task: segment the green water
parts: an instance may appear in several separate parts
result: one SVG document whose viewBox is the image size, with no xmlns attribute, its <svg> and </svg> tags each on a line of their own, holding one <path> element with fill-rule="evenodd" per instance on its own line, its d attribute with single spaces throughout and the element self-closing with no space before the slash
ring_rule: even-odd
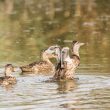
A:
<svg viewBox="0 0 110 110">
<path fill-rule="evenodd" d="M 20 76 L 18 72 L 14 75 L 18 78 L 18 83 L 12 88 L 5 88 L 0 87 L 0 108 L 4 110 L 9 108 L 12 110 L 23 110 L 27 109 L 31 110 L 36 110 L 36 108 L 43 109 L 47 109 L 47 110 L 52 108 L 56 110 L 60 109 L 89 110 L 109 110 L 110 108 L 110 72 L 110 24 L 110 0 L 18 0 L 0 0 L 0 70 L 1 76 L 5 64 L 10 63 L 14 64 L 16 66 L 27 64 L 40 59 L 41 54 L 42 50 L 52 45 L 57 44 L 62 46 L 67 46 L 71 47 L 71 43 L 68 41 L 76 40 L 87 43 L 80 50 L 81 63 L 77 71 L 77 76 L 79 77 L 79 81 L 75 84 L 73 82 L 59 83 L 45 83 L 44 80 L 48 79 L 49 76 L 42 75 L 38 76 Z"/>
</svg>

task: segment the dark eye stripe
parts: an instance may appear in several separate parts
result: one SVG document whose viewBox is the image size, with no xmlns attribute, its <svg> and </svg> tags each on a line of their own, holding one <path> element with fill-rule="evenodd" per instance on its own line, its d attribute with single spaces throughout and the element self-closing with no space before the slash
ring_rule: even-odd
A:
<svg viewBox="0 0 110 110">
<path fill-rule="evenodd" d="M 79 41 L 73 41 L 73 44 L 77 43 Z"/>
</svg>

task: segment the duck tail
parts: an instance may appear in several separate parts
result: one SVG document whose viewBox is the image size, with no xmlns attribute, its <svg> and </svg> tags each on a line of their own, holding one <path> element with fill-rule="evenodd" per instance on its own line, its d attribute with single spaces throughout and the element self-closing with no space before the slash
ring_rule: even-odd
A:
<svg viewBox="0 0 110 110">
<path fill-rule="evenodd" d="M 32 72 L 32 68 L 30 67 L 25 66 L 21 66 L 20 68 L 22 72 Z"/>
</svg>

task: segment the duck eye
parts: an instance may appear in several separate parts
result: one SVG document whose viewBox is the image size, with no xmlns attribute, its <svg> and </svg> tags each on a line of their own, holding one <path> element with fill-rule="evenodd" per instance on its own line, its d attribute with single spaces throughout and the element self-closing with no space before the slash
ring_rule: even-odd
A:
<svg viewBox="0 0 110 110">
<path fill-rule="evenodd" d="M 58 47 L 53 48 L 56 49 Z"/>
<path fill-rule="evenodd" d="M 54 48 L 55 47 L 51 47 L 50 50 L 53 50 Z"/>
<path fill-rule="evenodd" d="M 65 51 L 62 51 L 62 53 L 65 53 Z"/>
</svg>

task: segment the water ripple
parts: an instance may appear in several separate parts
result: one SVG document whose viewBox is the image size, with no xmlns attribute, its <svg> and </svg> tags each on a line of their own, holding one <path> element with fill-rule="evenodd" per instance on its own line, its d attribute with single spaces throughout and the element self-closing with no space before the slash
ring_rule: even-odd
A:
<svg viewBox="0 0 110 110">
<path fill-rule="evenodd" d="M 79 79 L 78 81 L 74 83 L 73 81 L 63 82 L 53 82 L 49 83 L 45 82 L 50 76 L 44 76 L 41 75 L 37 76 L 19 76 L 18 78 L 18 82 L 14 87 L 10 89 L 6 89 L 1 87 L 0 92 L 0 108 L 4 110 L 4 109 L 19 110 L 26 110 L 28 109 L 35 110 L 36 108 L 43 109 L 51 110 L 51 108 L 56 110 L 60 109 L 61 110 L 69 109 L 73 108 L 75 110 L 109 110 L 110 108 L 110 83 L 110 78 L 109 76 L 105 76 L 87 75 L 78 75 Z"/>
</svg>

